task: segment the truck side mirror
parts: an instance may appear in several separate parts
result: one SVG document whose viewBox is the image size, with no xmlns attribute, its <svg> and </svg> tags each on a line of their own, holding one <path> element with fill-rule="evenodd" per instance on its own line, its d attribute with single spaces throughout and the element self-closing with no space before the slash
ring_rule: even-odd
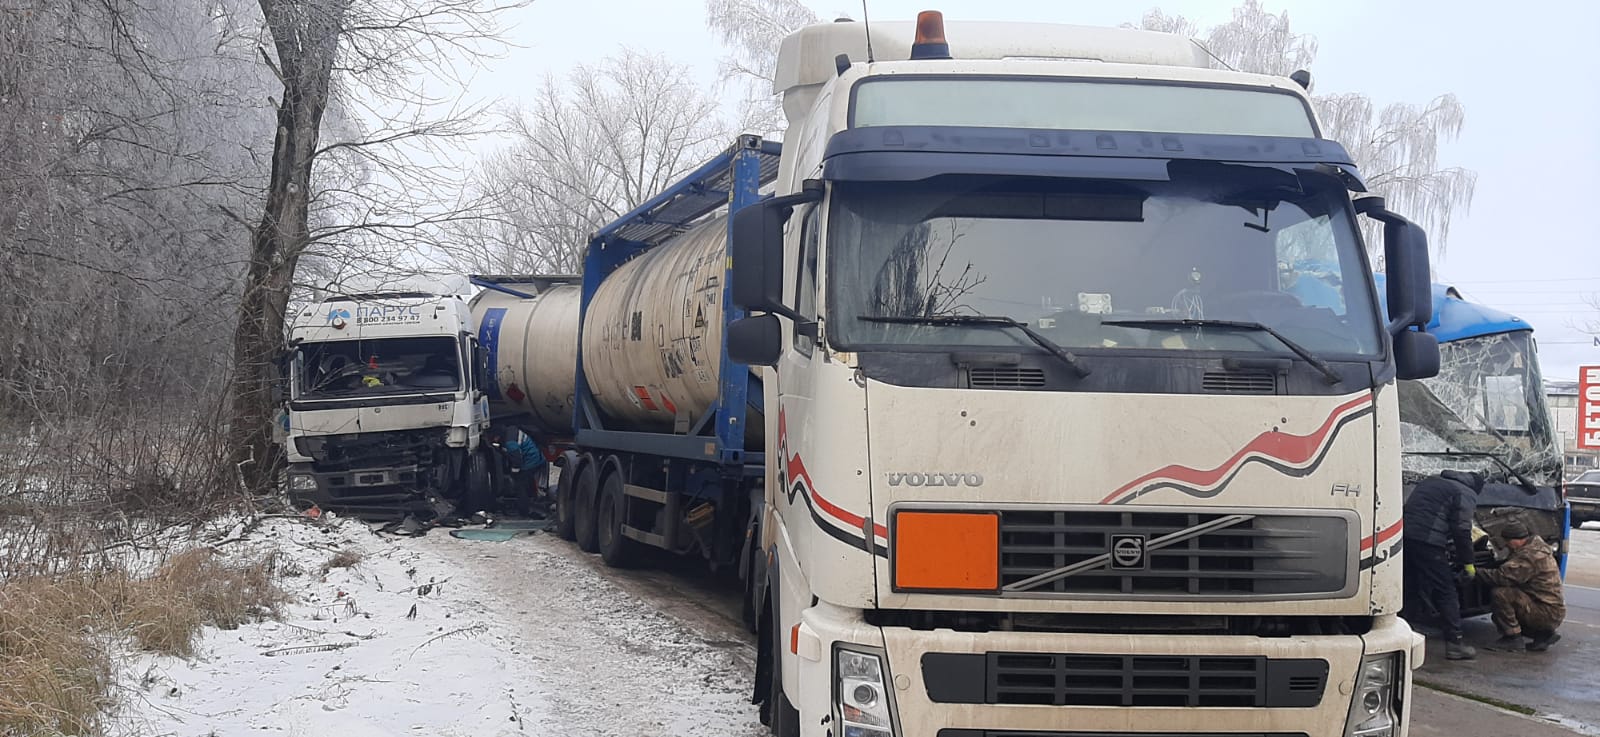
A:
<svg viewBox="0 0 1600 737">
<path fill-rule="evenodd" d="M 1440 363 L 1437 338 L 1424 332 L 1433 317 L 1431 274 L 1426 233 L 1420 226 L 1388 210 L 1381 197 L 1368 197 L 1355 201 L 1358 212 L 1384 223 L 1384 244 L 1387 306 L 1390 319 L 1387 328 L 1393 339 L 1392 345 L 1398 377 L 1402 379 L 1421 379 L 1438 375 Z"/>
<path fill-rule="evenodd" d="M 734 304 L 750 311 L 772 312 L 794 319 L 799 317 L 782 302 L 783 274 L 783 227 L 796 205 L 819 201 L 823 195 L 823 184 L 817 181 L 807 181 L 804 190 L 795 194 L 773 198 L 744 207 L 733 214 L 730 230 L 730 255 L 732 259 L 731 296 Z"/>
<path fill-rule="evenodd" d="M 1358 212 L 1384 223 L 1384 243 L 1387 309 L 1390 317 L 1388 332 L 1395 334 L 1411 327 L 1424 328 L 1433 318 L 1431 275 L 1426 234 L 1420 226 L 1387 209 L 1382 197 L 1367 197 L 1355 201 Z"/>
<path fill-rule="evenodd" d="M 736 362 L 748 365 L 773 366 L 777 364 L 782 352 L 782 327 L 777 314 L 767 314 L 742 318 L 729 324 L 727 330 L 727 349 L 729 358 Z"/>
<path fill-rule="evenodd" d="M 1436 336 L 1420 331 L 1407 329 L 1395 334 L 1393 338 L 1393 354 L 1396 366 L 1396 378 L 1406 380 L 1432 378 L 1440 371 L 1440 354 Z"/>
<path fill-rule="evenodd" d="M 781 304 L 782 274 L 782 243 L 783 209 L 772 207 L 773 199 L 743 208 L 733 214 L 731 230 L 731 249 L 732 263 L 731 294 L 733 303 L 747 310 L 765 311 L 775 304 Z"/>
<path fill-rule="evenodd" d="M 279 351 L 273 360 L 276 376 L 269 389 L 270 402 L 274 405 L 281 405 L 289 396 L 288 388 L 291 380 L 291 368 L 296 351 L 292 348 Z"/>
</svg>

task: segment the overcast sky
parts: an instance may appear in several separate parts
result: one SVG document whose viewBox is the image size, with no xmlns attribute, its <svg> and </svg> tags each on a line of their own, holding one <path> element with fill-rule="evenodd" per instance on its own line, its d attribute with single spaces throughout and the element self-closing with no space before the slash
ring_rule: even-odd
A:
<svg viewBox="0 0 1600 737">
<path fill-rule="evenodd" d="M 1434 263 L 1438 274 L 1470 297 L 1520 315 L 1536 327 L 1546 379 L 1574 379 L 1579 363 L 1600 364 L 1600 348 L 1576 328 L 1600 315 L 1583 303 L 1585 296 L 1600 293 L 1600 241 L 1585 220 L 1600 211 L 1600 143 L 1600 57 L 1593 53 L 1595 28 L 1600 28 L 1600 2 L 1541 0 L 1497 5 L 1499 12 L 1472 12 L 1468 3 L 1433 0 L 1265 0 L 1269 11 L 1288 10 L 1294 30 L 1317 37 L 1314 92 L 1363 92 L 1380 105 L 1393 102 L 1425 103 L 1440 93 L 1454 92 L 1466 106 L 1467 122 L 1460 139 L 1444 150 L 1443 163 L 1476 170 L 1480 176 L 1472 211 L 1454 224 L 1446 255 Z M 708 85 L 715 83 L 717 60 L 724 52 L 705 26 L 703 0 L 540 0 L 514 17 L 513 41 L 521 47 L 490 63 L 472 81 L 473 97 L 528 98 L 545 73 L 562 74 L 576 64 L 598 61 L 623 46 L 662 53 L 695 69 Z M 1193 18 L 1206 27 L 1227 19 L 1235 3 L 1224 0 L 1170 0 L 1166 2 L 1055 0 L 870 0 L 871 19 L 912 19 L 918 10 L 939 9 L 950 20 L 1008 20 L 1113 25 L 1136 20 L 1151 7 Z M 806 0 L 825 20 L 844 14 L 860 20 L 860 2 Z M 949 39 L 959 55 L 959 37 Z"/>
</svg>

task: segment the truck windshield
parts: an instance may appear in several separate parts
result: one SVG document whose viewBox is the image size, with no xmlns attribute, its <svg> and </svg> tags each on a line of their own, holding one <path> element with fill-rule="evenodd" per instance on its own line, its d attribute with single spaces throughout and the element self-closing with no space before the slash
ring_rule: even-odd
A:
<svg viewBox="0 0 1600 737">
<path fill-rule="evenodd" d="M 1551 417 L 1542 392 L 1542 383 L 1529 330 L 1468 338 L 1440 344 L 1441 370 L 1436 378 L 1399 382 L 1405 472 L 1414 478 L 1449 469 L 1482 471 L 1496 480 L 1511 481 L 1501 462 L 1537 485 L 1553 485 L 1562 473 L 1562 457 L 1553 437 Z"/>
<path fill-rule="evenodd" d="M 302 344 L 297 350 L 298 398 L 309 399 L 411 393 L 421 391 L 454 391 L 461 388 L 459 343 L 454 339 L 446 337 L 428 337 L 335 341 Z"/>
<path fill-rule="evenodd" d="M 1060 130 L 1220 134 L 1309 138 L 1317 136 L 1312 115 L 1303 99 L 1289 92 L 1263 88 L 1161 84 L 1145 80 L 1119 82 L 1108 80 L 1085 81 L 1062 78 L 966 78 L 889 75 L 866 78 L 855 86 L 851 127 L 910 125 L 1018 128 Z"/>
<path fill-rule="evenodd" d="M 1264 324 L 1322 358 L 1377 356 L 1381 348 L 1373 298 L 1346 196 L 1338 186 L 1304 187 L 1294 175 L 1270 169 L 1273 176 L 1239 173 L 1251 167 L 1221 167 L 1207 175 L 1156 182 L 1120 182 L 949 176 L 913 183 L 841 183 L 835 190 L 830 219 L 829 340 L 847 350 L 924 350 L 1031 345 L 1021 333 L 933 321 L 885 320 L 881 317 L 1002 316 L 1028 324 L 1057 345 L 1073 349 L 1136 349 L 1290 353 L 1284 344 L 1266 332 L 1172 325 L 1173 320 L 1237 321 Z"/>
</svg>

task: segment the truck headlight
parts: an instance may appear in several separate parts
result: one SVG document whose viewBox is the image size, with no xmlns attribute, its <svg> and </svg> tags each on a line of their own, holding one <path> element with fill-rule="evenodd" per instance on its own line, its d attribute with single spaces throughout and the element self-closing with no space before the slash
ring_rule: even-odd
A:
<svg viewBox="0 0 1600 737">
<path fill-rule="evenodd" d="M 289 477 L 291 491 L 310 491 L 316 489 L 316 482 L 314 476 L 299 474 L 294 474 Z"/>
<path fill-rule="evenodd" d="M 841 737 L 892 737 L 895 733 L 892 716 L 891 696 L 884 674 L 883 660 L 879 654 L 841 648 L 835 650 L 835 715 L 841 727 Z"/>
<path fill-rule="evenodd" d="M 1392 737 L 1398 733 L 1399 717 L 1402 684 L 1397 675 L 1400 671 L 1400 652 L 1364 657 L 1347 723 L 1345 734 L 1349 737 Z"/>
</svg>

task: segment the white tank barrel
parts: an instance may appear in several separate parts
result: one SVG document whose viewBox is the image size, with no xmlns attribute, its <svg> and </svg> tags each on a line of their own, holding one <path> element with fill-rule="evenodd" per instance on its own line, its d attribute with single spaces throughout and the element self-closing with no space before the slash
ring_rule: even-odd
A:
<svg viewBox="0 0 1600 737">
<path fill-rule="evenodd" d="M 575 277 L 531 277 L 520 281 L 502 277 L 493 279 L 499 286 L 533 296 L 523 297 L 487 288 L 472 299 L 471 310 L 479 325 L 479 342 L 488 354 L 491 386 L 491 416 L 496 418 L 526 412 L 532 415 L 534 430 L 556 436 L 570 436 L 572 427 L 578 342 L 577 338 L 581 291 Z"/>
<path fill-rule="evenodd" d="M 683 431 L 706 412 L 718 397 L 726 252 L 727 216 L 717 216 L 628 262 L 606 277 L 590 301 L 582 341 L 584 371 L 591 391 L 613 429 L 664 432 Z M 746 447 L 761 448 L 763 422 L 752 416 L 746 425 Z"/>
</svg>

